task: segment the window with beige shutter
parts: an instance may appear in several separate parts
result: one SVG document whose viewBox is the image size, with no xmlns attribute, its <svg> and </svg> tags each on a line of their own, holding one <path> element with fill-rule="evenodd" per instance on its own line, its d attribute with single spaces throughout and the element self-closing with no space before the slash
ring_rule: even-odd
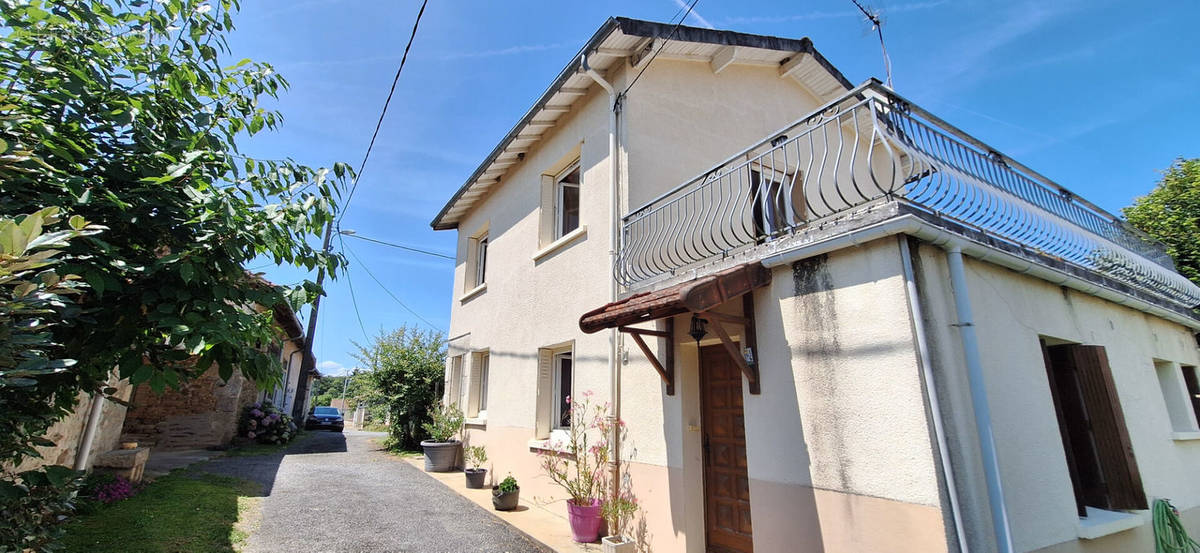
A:
<svg viewBox="0 0 1200 553">
<path fill-rule="evenodd" d="M 573 342 L 567 342 L 538 349 L 538 363 L 535 411 L 535 439 L 550 439 L 554 433 L 570 426 L 567 398 L 572 392 L 574 380 L 574 346 Z"/>
</svg>

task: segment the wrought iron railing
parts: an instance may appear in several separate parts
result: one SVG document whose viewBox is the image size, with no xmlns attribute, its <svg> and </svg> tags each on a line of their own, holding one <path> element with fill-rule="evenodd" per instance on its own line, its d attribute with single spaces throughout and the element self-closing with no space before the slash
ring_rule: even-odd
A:
<svg viewBox="0 0 1200 553">
<path fill-rule="evenodd" d="M 1200 289 L 1177 273 L 1161 245 L 1115 217 L 962 132 L 873 81 L 862 86 L 623 217 L 620 255 L 614 271 L 619 282 L 631 286 L 657 280 L 833 219 L 867 203 L 885 199 L 897 199 L 1002 240 L 1085 268 L 1187 307 L 1200 305 Z"/>
</svg>

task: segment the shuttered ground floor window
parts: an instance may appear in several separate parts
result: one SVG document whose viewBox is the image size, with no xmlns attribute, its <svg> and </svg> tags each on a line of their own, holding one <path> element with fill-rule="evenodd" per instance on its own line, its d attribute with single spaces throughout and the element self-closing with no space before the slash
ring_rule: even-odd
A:
<svg viewBox="0 0 1200 553">
<path fill-rule="evenodd" d="M 1069 344 L 1049 345 L 1042 339 L 1042 346 L 1047 373 L 1077 504 L 1079 515 L 1086 516 L 1086 507 L 1114 510 L 1147 509 L 1147 502 L 1104 346 Z"/>
</svg>

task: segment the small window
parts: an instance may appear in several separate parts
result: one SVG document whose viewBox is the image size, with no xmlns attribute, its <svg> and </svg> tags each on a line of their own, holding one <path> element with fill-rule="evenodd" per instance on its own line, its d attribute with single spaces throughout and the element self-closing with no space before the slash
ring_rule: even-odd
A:
<svg viewBox="0 0 1200 553">
<path fill-rule="evenodd" d="M 1049 345 L 1043 339 L 1042 346 L 1047 373 L 1079 516 L 1086 517 L 1088 507 L 1112 510 L 1133 510 L 1149 508 L 1105 349 L 1101 346 L 1073 344 Z"/>
<path fill-rule="evenodd" d="M 477 408 L 479 412 L 486 412 L 487 408 L 487 403 L 489 368 L 489 361 L 490 356 L 488 352 L 484 352 L 479 354 L 478 360 L 480 364 L 478 379 L 478 404 Z"/>
<path fill-rule="evenodd" d="M 1197 401 L 1196 376 L 1194 367 L 1180 365 L 1167 361 L 1157 360 L 1153 363 L 1173 432 L 1194 432 L 1200 429 L 1197 425 L 1197 411 L 1195 405 Z"/>
<path fill-rule="evenodd" d="M 558 429 L 569 428 L 571 424 L 570 406 L 573 377 L 573 360 L 571 351 L 555 354 L 554 361 L 554 397 L 553 426 Z"/>
<path fill-rule="evenodd" d="M 1188 402 L 1191 408 L 1190 413 L 1193 421 L 1200 420 L 1200 382 L 1198 382 L 1196 367 L 1181 364 L 1180 369 L 1182 373 L 1188 397 Z"/>
<path fill-rule="evenodd" d="M 580 166 L 577 162 L 555 178 L 555 214 L 556 218 L 555 239 L 559 238 L 577 229 L 579 225 L 581 171 Z"/>
<path fill-rule="evenodd" d="M 486 281 L 486 267 L 488 244 L 489 240 L 487 235 L 483 235 L 477 239 L 475 259 L 475 286 L 482 286 Z"/>
</svg>

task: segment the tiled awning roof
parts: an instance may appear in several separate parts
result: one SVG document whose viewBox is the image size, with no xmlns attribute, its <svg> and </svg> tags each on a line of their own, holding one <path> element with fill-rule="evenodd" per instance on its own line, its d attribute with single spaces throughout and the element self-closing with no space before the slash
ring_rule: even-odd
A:
<svg viewBox="0 0 1200 553">
<path fill-rule="evenodd" d="M 729 300 L 766 285 L 770 283 L 770 271 L 759 262 L 755 261 L 728 269 L 724 271 L 655 291 L 637 294 L 608 304 L 586 313 L 581 317 L 579 327 L 586 333 L 594 333 L 604 329 L 629 325 L 641 322 L 654 320 L 690 312 L 703 312 L 712 309 Z"/>
</svg>

